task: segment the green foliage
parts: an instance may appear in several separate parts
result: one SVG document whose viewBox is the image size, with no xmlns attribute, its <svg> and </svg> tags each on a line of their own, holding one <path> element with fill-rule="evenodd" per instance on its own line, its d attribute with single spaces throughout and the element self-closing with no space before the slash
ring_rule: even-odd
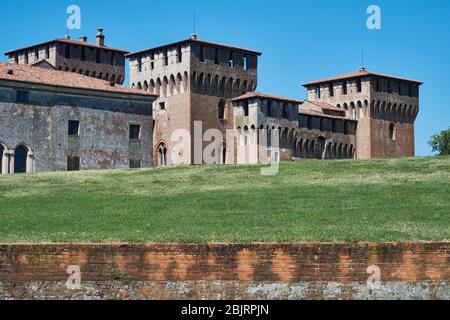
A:
<svg viewBox="0 0 450 320">
<path fill-rule="evenodd" d="M 436 152 L 441 156 L 446 155 L 450 155 L 450 128 L 448 129 L 443 131 L 438 134 L 434 135 L 429 142 L 429 144 L 432 148 L 432 152 Z"/>
<path fill-rule="evenodd" d="M 260 175 L 261 166 L 200 166 L 173 169 L 70 172 L 27 175 L 9 175 L 0 177 L 0 242 L 156 242 L 160 243 L 177 242 L 187 243 L 234 242 L 361 241 L 435 241 L 450 240 L 450 157 L 413 159 L 385 159 L 362 161 L 303 161 L 281 163 L 279 175 L 269 177 Z"/>
</svg>

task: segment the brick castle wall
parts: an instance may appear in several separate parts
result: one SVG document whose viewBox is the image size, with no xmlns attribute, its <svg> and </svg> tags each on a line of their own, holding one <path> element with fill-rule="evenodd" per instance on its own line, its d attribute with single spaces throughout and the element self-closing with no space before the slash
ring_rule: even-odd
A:
<svg viewBox="0 0 450 320">
<path fill-rule="evenodd" d="M 0 246 L 0 299 L 201 299 L 366 299 L 370 298 L 397 299 L 450 299 L 450 243 L 388 243 L 384 244 L 267 244 L 159 245 L 122 245 L 94 244 L 4 245 Z M 80 267 L 81 285 L 80 289 L 68 289 L 66 283 L 68 279 L 67 268 L 74 265 Z M 368 285 L 367 281 L 371 274 L 367 271 L 370 266 L 379 267 L 381 285 L 375 288 Z"/>
</svg>

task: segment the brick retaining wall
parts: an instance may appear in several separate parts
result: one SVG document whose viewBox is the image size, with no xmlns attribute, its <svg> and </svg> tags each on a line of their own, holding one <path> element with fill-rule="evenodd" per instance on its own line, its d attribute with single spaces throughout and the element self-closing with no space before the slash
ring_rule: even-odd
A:
<svg viewBox="0 0 450 320">
<path fill-rule="evenodd" d="M 0 299 L 212 299 L 415 299 L 450 299 L 450 255 L 450 243 L 386 243 L 382 244 L 248 244 L 174 245 L 68 244 L 29 245 L 0 245 Z M 68 289 L 66 283 L 69 276 L 67 268 L 74 265 L 79 266 L 81 273 L 81 289 Z M 381 272 L 381 286 L 374 287 L 366 284 L 370 275 L 367 271 L 368 266 L 377 266 Z"/>
</svg>

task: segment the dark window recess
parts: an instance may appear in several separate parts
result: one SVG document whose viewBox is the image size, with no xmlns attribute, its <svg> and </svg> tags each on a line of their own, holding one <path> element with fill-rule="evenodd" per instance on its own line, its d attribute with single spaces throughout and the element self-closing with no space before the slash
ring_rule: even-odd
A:
<svg viewBox="0 0 450 320">
<path fill-rule="evenodd" d="M 224 120 L 225 112 L 225 105 L 224 101 L 220 101 L 218 107 L 218 119 L 220 120 Z"/>
<path fill-rule="evenodd" d="M 376 86 L 375 90 L 378 91 L 380 90 L 380 84 L 379 86 L 380 82 L 380 79 L 378 78 L 376 79 L 376 83 L 375 88 Z"/>
<path fill-rule="evenodd" d="M 68 127 L 68 135 L 71 136 L 78 136 L 79 134 L 79 121 L 75 120 L 69 120 Z"/>
<path fill-rule="evenodd" d="M 357 87 L 357 92 L 361 92 L 362 90 L 362 84 L 361 79 L 357 79 L 356 81 Z"/>
<path fill-rule="evenodd" d="M 138 125 L 130 125 L 130 140 L 138 140 L 140 137 L 140 126 Z"/>
<path fill-rule="evenodd" d="M 347 81 L 343 81 L 342 86 L 342 94 L 346 95 L 347 93 Z"/>
<path fill-rule="evenodd" d="M 288 119 L 289 117 L 289 112 L 288 108 L 286 104 L 283 104 L 283 118 Z"/>
<path fill-rule="evenodd" d="M 329 91 L 330 97 L 334 97 L 334 88 L 333 83 L 330 83 L 329 86 Z"/>
<path fill-rule="evenodd" d="M 200 62 L 205 62 L 204 46 L 201 45 L 200 48 Z"/>
<path fill-rule="evenodd" d="M 68 156 L 67 159 L 67 171 L 79 171 L 80 169 L 80 158 L 75 156 Z"/>
<path fill-rule="evenodd" d="M 310 131 L 312 128 L 312 118 L 310 116 L 306 116 L 307 127 Z"/>
<path fill-rule="evenodd" d="M 268 117 L 272 117 L 272 101 L 268 100 L 267 105 L 267 115 Z"/>
<path fill-rule="evenodd" d="M 249 116 L 249 105 L 248 101 L 244 101 L 244 107 L 243 105 L 244 115 L 245 117 Z"/>
<path fill-rule="evenodd" d="M 24 60 L 25 62 L 23 63 L 28 64 L 29 62 L 29 55 L 28 51 L 25 51 L 24 56 Z"/>
<path fill-rule="evenodd" d="M 166 49 L 164 52 L 164 66 L 167 66 L 169 63 L 168 52 Z"/>
<path fill-rule="evenodd" d="M 96 63 L 101 63 L 101 50 L 97 49 L 96 52 Z"/>
<path fill-rule="evenodd" d="M 316 86 L 315 91 L 315 93 L 316 99 L 320 99 L 321 97 L 321 90 L 320 86 Z"/>
<path fill-rule="evenodd" d="M 244 55 L 243 62 L 243 68 L 244 70 L 248 70 L 248 60 L 247 55 Z"/>
<path fill-rule="evenodd" d="M 39 60 L 39 48 L 36 48 L 35 51 L 35 59 L 38 60 Z"/>
<path fill-rule="evenodd" d="M 388 88 L 387 89 L 388 93 L 392 93 L 392 84 L 390 80 L 388 82 Z"/>
<path fill-rule="evenodd" d="M 138 71 L 141 72 L 142 72 L 142 68 L 143 64 L 142 61 L 142 57 L 139 57 L 138 60 Z"/>
<path fill-rule="evenodd" d="M 161 102 L 159 103 L 160 109 L 161 110 L 165 110 L 166 109 L 165 102 Z"/>
<path fill-rule="evenodd" d="M 71 48 L 69 44 L 66 44 L 65 47 L 65 58 L 67 59 L 71 59 Z"/>
<path fill-rule="evenodd" d="M 219 49 L 217 48 L 215 48 L 215 56 L 214 61 L 216 65 L 219 65 L 220 64 L 219 55 Z"/>
<path fill-rule="evenodd" d="M 177 49 L 177 62 L 180 63 L 182 62 L 182 48 L 180 45 Z"/>
<path fill-rule="evenodd" d="M 29 101 L 29 92 L 25 91 L 17 91 L 17 94 L 16 99 L 17 103 L 28 103 Z"/>
<path fill-rule="evenodd" d="M 137 169 L 141 168 L 141 160 L 137 160 L 131 159 L 129 161 L 130 168 L 133 169 Z"/>
<path fill-rule="evenodd" d="M 87 48 L 83 47 L 81 49 L 81 59 L 82 61 L 86 61 L 86 49 Z"/>
<path fill-rule="evenodd" d="M 229 58 L 229 66 L 230 68 L 234 68 L 234 58 L 233 51 L 230 51 Z"/>
<path fill-rule="evenodd" d="M 49 46 L 46 46 L 46 51 L 45 49 L 46 54 L 45 52 L 46 59 L 49 59 L 50 57 L 50 50 Z"/>
</svg>

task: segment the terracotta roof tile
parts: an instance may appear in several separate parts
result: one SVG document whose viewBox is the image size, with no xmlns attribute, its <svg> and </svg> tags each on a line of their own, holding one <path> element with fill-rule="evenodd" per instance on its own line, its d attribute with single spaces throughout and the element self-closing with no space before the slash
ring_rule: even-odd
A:
<svg viewBox="0 0 450 320">
<path fill-rule="evenodd" d="M 100 91 L 104 91 L 116 93 L 125 93 L 146 96 L 155 96 L 136 89 L 128 88 L 117 84 L 112 87 L 111 82 L 82 75 L 77 73 L 73 73 L 25 65 L 9 64 L 0 62 L 0 79 L 27 83 L 48 85 L 61 87 Z"/>
<path fill-rule="evenodd" d="M 304 102 L 301 100 L 291 99 L 289 98 L 271 95 L 269 94 L 258 92 L 248 92 L 245 94 L 240 96 L 233 99 L 231 100 L 234 101 L 239 101 L 248 99 L 253 98 L 263 98 L 277 100 L 287 102 L 291 102 L 299 104 L 301 104 Z"/>
<path fill-rule="evenodd" d="M 329 82 L 340 80 L 355 78 L 363 76 L 367 76 L 370 75 L 399 80 L 413 82 L 420 84 L 422 84 L 422 82 L 415 80 L 404 78 L 377 73 L 373 72 L 363 69 L 359 70 L 360 71 L 340 75 L 332 77 L 322 79 L 306 83 L 302 86 L 308 86 Z"/>
</svg>

